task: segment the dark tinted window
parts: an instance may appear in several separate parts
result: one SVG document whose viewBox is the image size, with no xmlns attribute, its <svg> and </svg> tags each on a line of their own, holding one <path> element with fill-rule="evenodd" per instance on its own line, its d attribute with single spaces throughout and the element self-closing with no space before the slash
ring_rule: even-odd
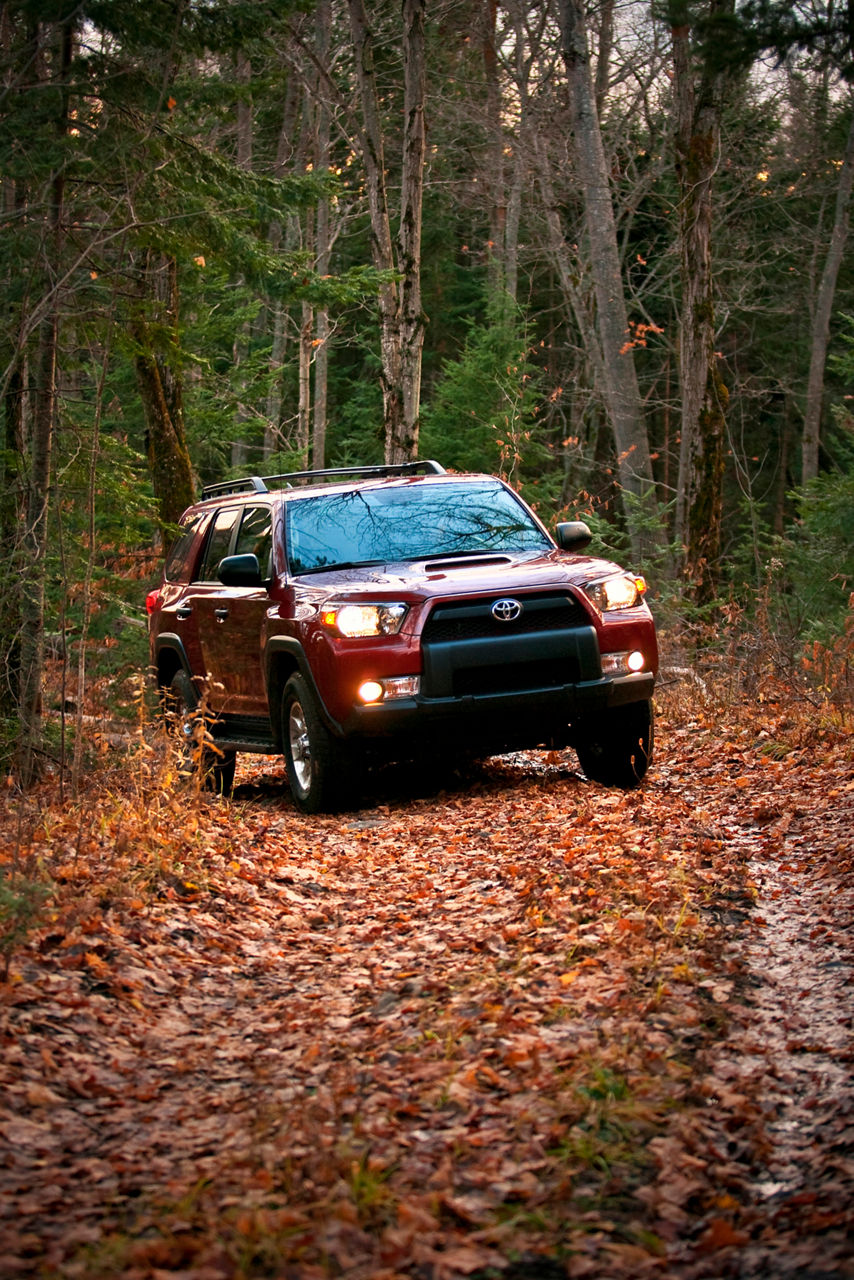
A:
<svg viewBox="0 0 854 1280">
<path fill-rule="evenodd" d="M 210 531 L 203 561 L 198 577 L 202 581 L 217 581 L 217 570 L 219 563 L 229 552 L 233 530 L 240 512 L 240 507 L 218 511 Z"/>
<path fill-rule="evenodd" d="M 240 527 L 233 554 L 255 554 L 258 560 L 262 575 L 266 579 L 271 576 L 272 524 L 272 512 L 268 506 L 246 508 Z"/>
<path fill-rule="evenodd" d="M 182 528 L 167 557 L 164 572 L 165 580 L 172 582 L 190 582 L 193 567 L 192 558 L 197 533 L 200 525 L 205 518 L 205 513 L 200 513 L 191 517 Z"/>
<path fill-rule="evenodd" d="M 286 536 L 290 569 L 294 573 L 313 572 L 346 564 L 353 565 L 483 553 L 550 549 L 552 544 L 514 495 L 495 480 L 476 483 L 448 483 L 363 489 L 302 499 L 288 503 Z"/>
</svg>

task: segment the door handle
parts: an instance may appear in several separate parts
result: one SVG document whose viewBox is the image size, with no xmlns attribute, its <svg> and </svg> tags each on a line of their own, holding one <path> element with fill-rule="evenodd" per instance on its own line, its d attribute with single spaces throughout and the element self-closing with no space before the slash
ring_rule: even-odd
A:
<svg viewBox="0 0 854 1280">
<path fill-rule="evenodd" d="M 224 622 L 227 618 L 229 614 L 228 608 L 224 607 L 220 607 L 214 611 L 217 621 Z"/>
<path fill-rule="evenodd" d="M 192 606 L 186 605 L 176 609 L 176 618 L 183 620 L 189 618 L 192 613 Z"/>
</svg>

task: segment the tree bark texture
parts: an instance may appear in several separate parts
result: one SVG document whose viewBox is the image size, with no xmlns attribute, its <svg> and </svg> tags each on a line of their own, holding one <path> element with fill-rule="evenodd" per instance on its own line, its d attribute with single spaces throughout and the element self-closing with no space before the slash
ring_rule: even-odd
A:
<svg viewBox="0 0 854 1280">
<path fill-rule="evenodd" d="M 351 31 L 362 110 L 363 125 L 360 141 L 365 170 L 371 229 L 372 262 L 380 271 L 391 272 L 395 266 L 385 176 L 385 157 L 373 56 L 373 41 L 363 0 L 348 0 Z M 391 462 L 394 442 L 402 437 L 403 412 L 401 387 L 400 336 L 400 314 L 398 292 L 393 282 L 389 280 L 381 285 L 379 294 L 381 359 L 381 376 L 386 460 Z"/>
<path fill-rule="evenodd" d="M 597 313 L 597 325 L 602 352 L 603 395 L 616 442 L 618 478 L 622 491 L 636 499 L 624 505 L 634 556 L 664 546 L 663 530 L 655 517 L 654 484 L 648 439 L 642 415 L 641 399 L 633 359 L 610 184 L 595 101 L 583 0 L 559 0 L 562 43 L 569 84 L 570 119 L 574 135 L 577 169 L 585 207 L 585 222 Z M 652 521 L 638 516 L 637 504 L 653 506 Z"/>
<path fill-rule="evenodd" d="M 148 256 L 142 278 L 143 302 L 130 328 L 136 344 L 135 369 L 146 423 L 148 460 L 161 526 L 167 536 L 194 498 L 193 472 L 184 434 L 183 391 L 180 371 L 171 365 L 166 355 L 156 349 L 143 307 L 154 308 L 158 314 L 159 328 L 168 328 L 177 346 L 179 300 L 177 266 L 173 258 L 163 258 L 155 265 Z"/>
<path fill-rule="evenodd" d="M 244 50 L 238 50 L 235 56 L 235 73 L 240 92 L 238 100 L 236 118 L 236 163 L 242 169 L 250 173 L 252 169 L 254 123 L 251 90 L 252 69 L 251 62 Z M 241 469 L 246 465 L 249 451 L 241 426 L 249 416 L 246 407 L 250 399 L 246 379 L 242 376 L 238 382 L 238 405 L 235 414 L 236 437 L 232 440 L 231 453 L 232 468 Z M 232 363 L 236 371 L 246 366 L 251 340 L 251 326 L 247 319 L 234 334 Z"/>
<path fill-rule="evenodd" d="M 373 41 L 363 0 L 348 0 L 351 32 L 364 122 L 360 140 L 365 169 L 371 227 L 372 258 L 375 266 L 388 273 L 398 268 L 402 278 L 399 288 L 391 280 L 381 286 L 379 297 L 381 328 L 381 376 L 384 410 L 385 460 L 391 464 L 410 460 L 417 454 L 423 326 L 420 289 L 421 218 L 425 148 L 424 119 L 424 0 L 403 0 L 405 90 L 401 213 L 397 264 L 393 244 L 385 170 L 385 156 L 373 55 Z"/>
<path fill-rule="evenodd" d="M 503 248 L 507 213 L 504 177 L 504 155 L 501 92 L 497 43 L 497 0 L 483 0 L 481 13 L 482 31 L 482 54 L 485 83 L 485 102 L 487 137 L 483 158 L 482 182 L 486 195 L 489 229 L 487 252 L 490 291 L 494 294 L 505 287 Z"/>
<path fill-rule="evenodd" d="M 403 416 L 401 435 L 387 443 L 387 459 L 391 462 L 403 462 L 417 457 L 419 433 L 421 373 L 425 322 L 421 294 L 421 246 L 424 170 L 426 150 L 425 108 L 426 86 L 425 55 L 425 0 L 403 0 L 402 9 L 404 29 L 404 132 L 398 266 L 402 277 L 400 285 L 400 322 L 402 401 Z"/>
<path fill-rule="evenodd" d="M 699 603 L 706 603 L 714 597 L 719 564 L 724 463 L 725 418 L 728 396 L 716 353 L 715 316 L 711 242 L 713 210 L 712 187 L 719 156 L 723 75 L 694 67 L 689 27 L 682 25 L 672 29 L 674 73 L 676 169 L 679 183 L 680 253 L 682 295 L 679 329 L 680 345 L 681 433 L 676 510 L 676 533 L 685 550 L 685 569 Z M 711 0 L 710 16 L 732 11 L 732 0 Z"/>
<path fill-rule="evenodd" d="M 37 777 L 42 728 L 42 689 L 45 657 L 44 642 L 45 586 L 54 441 L 57 415 L 57 376 L 60 304 L 58 283 L 64 242 L 63 216 L 65 183 L 65 163 L 61 158 L 51 180 L 44 239 L 43 287 L 46 301 L 44 317 L 39 325 L 36 355 L 33 362 L 30 430 L 22 429 L 25 460 L 22 470 L 24 520 L 22 570 L 18 587 L 20 592 L 19 643 L 20 669 L 18 697 L 19 737 L 18 769 L 22 785 L 29 786 Z M 73 18 L 52 28 L 46 27 L 40 32 L 39 51 L 50 41 L 58 44 L 57 75 L 60 91 L 60 104 L 56 127 L 60 138 L 68 134 L 69 99 L 68 78 L 72 60 L 75 34 Z M 43 66 L 39 55 L 36 65 Z"/>
<path fill-rule="evenodd" d="M 830 242 L 819 286 L 811 328 L 810 364 L 806 397 L 802 443 L 802 482 L 806 482 L 818 475 L 820 437 L 825 369 L 830 336 L 830 325 L 837 280 L 844 255 L 850 220 L 850 210 L 854 180 L 854 116 L 853 112 L 843 161 L 839 171 L 834 220 Z"/>
<path fill-rule="evenodd" d="M 299 386 L 297 430 L 296 446 L 300 457 L 300 468 L 308 467 L 308 458 L 310 431 L 311 399 L 311 370 L 313 346 L 314 320 L 314 310 L 310 303 L 304 300 L 301 305 L 301 315 L 298 382 Z"/>
<path fill-rule="evenodd" d="M 330 325 L 328 308 L 319 306 L 316 315 L 316 344 L 314 352 L 314 397 L 311 458 L 313 467 L 321 470 L 325 465 L 328 392 L 329 346 Z M 315 126 L 315 170 L 326 173 L 330 164 L 330 138 L 331 116 L 327 95 L 328 89 L 318 74 L 316 91 L 317 99 Z M 329 274 L 331 259 L 330 202 L 328 196 L 320 196 L 316 213 L 316 269 L 321 278 Z M 327 66 L 331 42 L 331 0 L 318 0 L 316 12 L 316 46 L 318 63 L 322 67 Z"/>
</svg>

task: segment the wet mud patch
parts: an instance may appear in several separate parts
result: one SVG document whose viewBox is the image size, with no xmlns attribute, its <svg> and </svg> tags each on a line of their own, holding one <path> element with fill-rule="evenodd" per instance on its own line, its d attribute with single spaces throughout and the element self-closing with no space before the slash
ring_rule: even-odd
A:
<svg viewBox="0 0 854 1280">
<path fill-rule="evenodd" d="M 670 1261 L 680 1279 L 757 1280 L 773 1277 L 819 1280 L 854 1276 L 854 1002 L 851 997 L 854 962 L 854 783 L 850 763 L 819 778 L 818 767 L 793 779 L 786 801 L 769 804 L 757 796 L 748 808 L 730 809 L 719 830 L 730 850 L 743 860 L 752 905 L 715 903 L 715 914 L 735 927 L 729 962 L 737 976 L 726 1037 L 703 1058 L 701 1091 L 707 1100 L 708 1125 L 695 1116 L 676 1126 L 679 1136 L 668 1154 L 695 1166 L 706 1209 L 705 1230 L 687 1241 L 674 1230 Z"/>
</svg>

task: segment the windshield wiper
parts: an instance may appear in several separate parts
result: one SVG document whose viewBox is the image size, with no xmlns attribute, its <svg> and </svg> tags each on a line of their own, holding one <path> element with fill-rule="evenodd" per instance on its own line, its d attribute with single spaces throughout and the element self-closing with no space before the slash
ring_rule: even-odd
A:
<svg viewBox="0 0 854 1280">
<path fill-rule="evenodd" d="M 293 571 L 294 576 L 300 576 L 358 568 L 375 566 L 387 563 L 386 557 L 367 560 L 341 561 L 328 564 L 303 568 Z"/>
</svg>

